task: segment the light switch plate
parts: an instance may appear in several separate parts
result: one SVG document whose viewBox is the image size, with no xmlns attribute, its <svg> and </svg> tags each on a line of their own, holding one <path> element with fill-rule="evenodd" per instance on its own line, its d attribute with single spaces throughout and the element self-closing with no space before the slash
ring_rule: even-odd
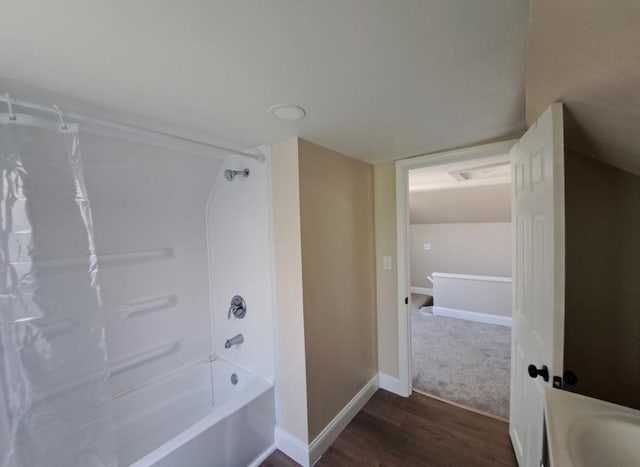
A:
<svg viewBox="0 0 640 467">
<path fill-rule="evenodd" d="M 424 250 L 431 250 L 431 244 L 429 243 L 425 243 L 424 246 Z"/>
<path fill-rule="evenodd" d="M 383 262 L 384 270 L 391 270 L 392 268 L 392 260 L 391 256 L 384 256 L 383 258 Z"/>
</svg>

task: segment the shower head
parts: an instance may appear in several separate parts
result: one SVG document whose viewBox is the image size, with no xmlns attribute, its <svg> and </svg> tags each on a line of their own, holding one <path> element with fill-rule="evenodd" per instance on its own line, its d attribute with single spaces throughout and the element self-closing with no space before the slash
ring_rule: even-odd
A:
<svg viewBox="0 0 640 467">
<path fill-rule="evenodd" d="M 224 171 L 224 175 L 226 179 L 226 180 L 231 181 L 235 180 L 236 176 L 241 175 L 245 177 L 245 178 L 249 176 L 250 172 L 249 169 L 239 170 L 241 171 L 228 169 Z"/>
</svg>

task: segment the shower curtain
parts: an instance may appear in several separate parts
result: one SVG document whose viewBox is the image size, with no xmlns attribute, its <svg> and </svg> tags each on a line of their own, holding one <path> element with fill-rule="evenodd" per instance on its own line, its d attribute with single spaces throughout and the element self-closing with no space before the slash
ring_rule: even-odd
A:
<svg viewBox="0 0 640 467">
<path fill-rule="evenodd" d="M 91 211 L 84 184 L 78 131 L 77 127 L 34 116 L 0 114 L 0 467 L 34 467 L 115 466 L 117 462 L 110 393 L 107 386 L 108 369 Z"/>
</svg>

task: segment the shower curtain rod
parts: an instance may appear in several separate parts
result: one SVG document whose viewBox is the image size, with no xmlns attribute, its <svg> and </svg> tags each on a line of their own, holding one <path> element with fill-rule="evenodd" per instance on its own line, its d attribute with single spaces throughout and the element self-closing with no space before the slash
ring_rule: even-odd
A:
<svg viewBox="0 0 640 467">
<path fill-rule="evenodd" d="M 95 128 L 87 128 L 88 131 L 105 135 L 113 135 L 108 131 L 101 130 L 100 128 L 122 132 L 126 132 L 146 136 L 158 137 L 178 141 L 184 143 L 227 153 L 231 155 L 236 155 L 252 159 L 264 163 L 265 157 L 263 153 L 254 154 L 181 136 L 165 132 L 140 127 L 133 125 L 115 123 L 115 122 L 74 113 L 66 113 L 62 114 L 57 107 L 38 104 L 19 99 L 14 98 L 5 93 L 0 95 L 0 101 L 6 104 L 10 113 L 12 113 L 12 107 L 16 106 L 53 114 L 59 117 L 62 115 L 67 119 L 82 122 Z M 217 157 L 207 152 L 206 151 L 203 155 Z"/>
</svg>

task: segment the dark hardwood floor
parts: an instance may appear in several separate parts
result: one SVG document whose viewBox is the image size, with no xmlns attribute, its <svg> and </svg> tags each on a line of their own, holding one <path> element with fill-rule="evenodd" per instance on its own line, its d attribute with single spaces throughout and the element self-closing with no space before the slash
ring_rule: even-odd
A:
<svg viewBox="0 0 640 467">
<path fill-rule="evenodd" d="M 297 467 L 300 465 L 294 461 L 279 450 L 277 450 L 269 456 L 259 467 Z"/>
<path fill-rule="evenodd" d="M 505 422 L 469 411 L 414 392 L 408 399 L 380 390 L 375 394 L 319 460 L 316 466 L 400 466 L 404 467 L 419 466 L 458 466 L 462 467 L 485 466 L 517 466 L 508 435 L 508 426 Z M 299 465 L 278 450 L 263 463 L 262 467 L 291 467 Z"/>
</svg>

